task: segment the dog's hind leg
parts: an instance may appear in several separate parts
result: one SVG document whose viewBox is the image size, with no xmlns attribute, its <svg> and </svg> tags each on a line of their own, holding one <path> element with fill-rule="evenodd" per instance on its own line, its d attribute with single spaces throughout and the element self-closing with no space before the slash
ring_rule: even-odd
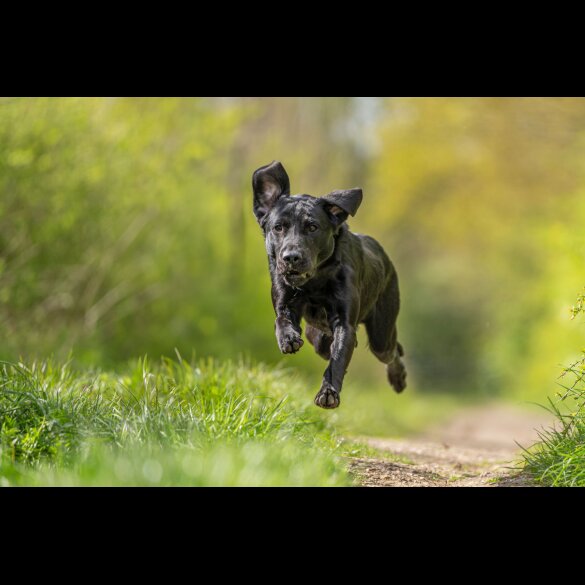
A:
<svg viewBox="0 0 585 585">
<path fill-rule="evenodd" d="M 401 358 L 404 354 L 403 347 L 397 340 L 396 320 L 399 306 L 397 278 L 393 278 L 387 288 L 380 296 L 373 310 L 364 322 L 366 327 L 370 349 L 379 360 L 386 365 L 387 379 L 397 393 L 401 393 L 406 387 L 406 370 Z"/>
<path fill-rule="evenodd" d="M 326 360 L 330 360 L 331 356 L 331 345 L 334 339 L 319 329 L 307 324 L 305 330 L 305 334 L 310 343 L 314 346 L 316 353 Z"/>
</svg>

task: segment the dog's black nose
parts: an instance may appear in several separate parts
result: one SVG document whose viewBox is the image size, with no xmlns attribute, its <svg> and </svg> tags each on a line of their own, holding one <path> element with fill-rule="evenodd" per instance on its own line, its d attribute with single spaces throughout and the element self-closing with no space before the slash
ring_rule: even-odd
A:
<svg viewBox="0 0 585 585">
<path fill-rule="evenodd" d="M 297 264 L 300 260 L 302 255 L 298 252 L 294 251 L 285 251 L 282 255 L 283 260 L 288 264 L 293 265 Z"/>
</svg>

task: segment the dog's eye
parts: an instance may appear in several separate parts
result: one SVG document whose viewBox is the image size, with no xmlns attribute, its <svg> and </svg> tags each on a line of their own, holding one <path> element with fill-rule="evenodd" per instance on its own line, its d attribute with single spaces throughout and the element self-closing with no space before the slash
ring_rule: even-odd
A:
<svg viewBox="0 0 585 585">
<path fill-rule="evenodd" d="M 307 229 L 308 229 L 309 232 L 314 232 L 318 229 L 318 225 L 314 224 L 310 224 Z"/>
<path fill-rule="evenodd" d="M 284 227 L 280 224 L 276 224 L 273 229 L 277 232 L 282 232 L 283 228 Z"/>
</svg>

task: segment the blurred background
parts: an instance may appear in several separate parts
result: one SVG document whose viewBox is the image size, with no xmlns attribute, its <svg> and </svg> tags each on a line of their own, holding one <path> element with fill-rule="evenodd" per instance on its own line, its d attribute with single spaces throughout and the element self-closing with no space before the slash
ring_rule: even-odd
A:
<svg viewBox="0 0 585 585">
<path fill-rule="evenodd" d="M 292 192 L 321 195 L 335 189 L 363 187 L 365 200 L 349 228 L 375 236 L 383 245 L 398 269 L 402 298 L 398 335 L 405 349 L 410 385 L 417 392 L 477 397 L 508 396 L 539 399 L 552 389 L 561 366 L 578 357 L 585 331 L 569 319 L 569 308 L 585 284 L 585 99 L 544 98 L 177 98 L 4 98 L 0 100 L 0 359 L 45 357 L 66 358 L 72 350 L 75 362 L 112 367 L 138 355 L 166 355 L 240 357 L 285 364 L 316 376 L 326 367 L 307 344 L 299 354 L 283 360 L 274 338 L 269 276 L 262 235 L 252 213 L 251 174 L 259 166 L 280 159 L 290 175 Z M 374 387 L 386 384 L 383 366 L 367 351 L 363 330 L 347 377 L 355 386 Z"/>
</svg>

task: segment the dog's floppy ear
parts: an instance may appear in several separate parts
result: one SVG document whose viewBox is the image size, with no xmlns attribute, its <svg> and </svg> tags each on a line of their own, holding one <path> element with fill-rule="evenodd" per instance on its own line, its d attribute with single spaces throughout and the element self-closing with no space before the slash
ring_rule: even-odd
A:
<svg viewBox="0 0 585 585">
<path fill-rule="evenodd" d="M 280 197 L 290 195 L 290 185 L 289 178 L 284 168 L 281 163 L 276 160 L 271 163 L 259 168 L 254 172 L 252 181 L 254 196 L 253 209 L 258 222 L 262 225 L 262 220 L 271 208 Z"/>
<path fill-rule="evenodd" d="M 360 206 L 363 197 L 362 190 L 358 188 L 334 191 L 321 198 L 325 203 L 325 208 L 335 220 L 338 225 L 347 219 L 348 215 L 354 216 Z"/>
</svg>

